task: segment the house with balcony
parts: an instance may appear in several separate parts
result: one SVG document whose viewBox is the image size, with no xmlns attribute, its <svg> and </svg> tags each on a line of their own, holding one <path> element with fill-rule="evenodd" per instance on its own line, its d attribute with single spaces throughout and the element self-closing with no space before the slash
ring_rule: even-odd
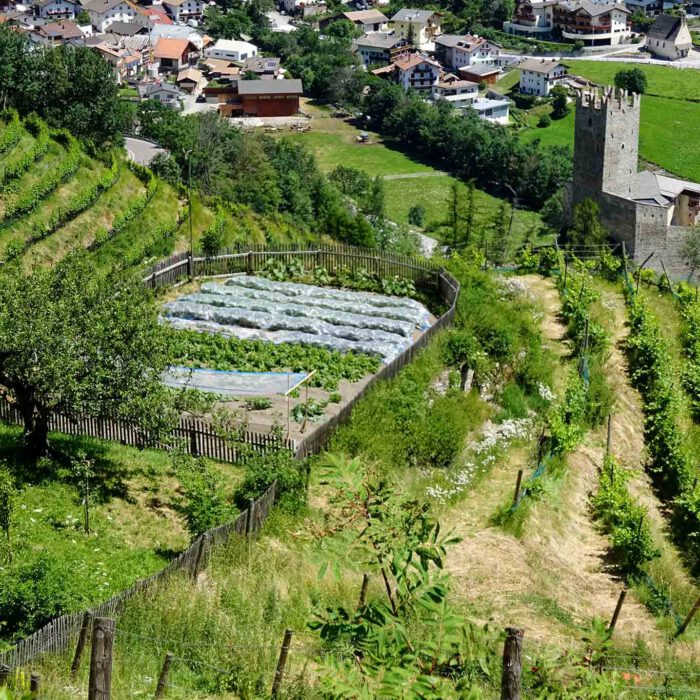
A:
<svg viewBox="0 0 700 700">
<path fill-rule="evenodd" d="M 522 61 L 518 66 L 520 72 L 519 91 L 524 94 L 535 95 L 542 97 L 548 96 L 554 86 L 561 83 L 567 76 L 567 66 L 556 60 L 529 58 Z"/>
<path fill-rule="evenodd" d="M 93 0 L 82 7 L 89 14 L 92 26 L 96 29 L 98 33 L 104 33 L 112 23 L 117 21 L 126 22 L 132 22 L 139 14 L 143 14 L 140 8 L 128 0 Z"/>
<path fill-rule="evenodd" d="M 155 100 L 172 109 L 177 110 L 181 109 L 181 101 L 183 97 L 183 93 L 175 86 L 164 82 L 157 81 L 149 83 L 143 83 L 138 86 L 139 96 L 142 101 L 148 99 Z"/>
<path fill-rule="evenodd" d="M 424 10 L 405 8 L 395 14 L 391 19 L 395 34 L 406 39 L 414 46 L 419 49 L 430 50 L 434 49 L 434 39 L 442 33 L 441 26 L 442 14 L 431 10 Z"/>
<path fill-rule="evenodd" d="M 30 37 L 33 42 L 51 46 L 56 46 L 65 43 L 79 44 L 84 42 L 85 35 L 81 29 L 73 22 L 67 20 L 58 22 L 48 22 L 42 25 L 36 26 L 34 30 L 30 33 Z"/>
<path fill-rule="evenodd" d="M 515 5 L 515 10 L 512 21 L 503 23 L 503 31 L 518 36 L 524 36 L 534 39 L 548 39 L 554 28 L 554 8 L 560 0 L 518 0 Z"/>
<path fill-rule="evenodd" d="M 177 74 L 185 68 L 195 64 L 199 55 L 195 46 L 186 39 L 181 39 L 159 38 L 155 46 L 153 53 L 154 61 L 160 64 L 159 73 L 173 73 Z"/>
<path fill-rule="evenodd" d="M 372 65 L 385 66 L 407 56 L 414 51 L 413 46 L 406 39 L 391 33 L 374 32 L 360 37 L 354 41 L 353 46 L 354 51 L 360 59 L 363 65 L 367 67 Z"/>
<path fill-rule="evenodd" d="M 561 2 L 554 7 L 553 18 L 555 28 L 561 31 L 561 37 L 571 42 L 582 41 L 585 46 L 592 46 L 615 45 L 628 42 L 631 37 L 629 22 L 630 11 L 623 4 L 606 2 L 594 2 L 590 0 L 578 0 L 570 2 Z"/>
<path fill-rule="evenodd" d="M 186 23 L 190 20 L 194 20 L 198 22 L 202 20 L 207 4 L 204 0 L 162 0 L 162 5 L 170 18 L 177 23 Z"/>
<path fill-rule="evenodd" d="M 477 83 L 460 79 L 452 74 L 445 74 L 433 87 L 433 93 L 432 95 L 434 100 L 443 100 L 447 102 L 457 109 L 463 109 L 467 107 L 478 97 L 479 87 Z"/>
<path fill-rule="evenodd" d="M 482 37 L 474 35 L 466 35 L 462 36 L 456 35 L 443 34 L 435 38 L 435 57 L 446 69 L 456 71 L 463 67 L 478 63 L 496 64 L 500 55 L 500 46 Z"/>
<path fill-rule="evenodd" d="M 35 0 L 32 5 L 32 9 L 34 17 L 53 22 L 64 20 L 73 20 L 80 9 L 79 3 L 72 0 Z"/>
<path fill-rule="evenodd" d="M 414 90 L 428 97 L 432 97 L 433 87 L 439 80 L 441 73 L 441 65 L 434 60 L 419 54 L 413 54 L 384 67 L 374 70 L 373 74 L 383 78 L 391 80 L 399 84 L 406 90 Z"/>
<path fill-rule="evenodd" d="M 688 25 L 687 19 L 685 15 L 678 16 L 666 14 L 657 15 L 653 25 L 648 29 L 646 47 L 655 57 L 673 60 L 687 57 L 692 49 L 692 39 Z"/>
</svg>

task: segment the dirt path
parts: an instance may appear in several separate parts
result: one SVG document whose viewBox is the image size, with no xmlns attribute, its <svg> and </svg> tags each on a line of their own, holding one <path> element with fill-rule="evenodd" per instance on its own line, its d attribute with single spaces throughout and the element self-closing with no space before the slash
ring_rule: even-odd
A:
<svg viewBox="0 0 700 700">
<path fill-rule="evenodd" d="M 516 624 L 525 628 L 528 638 L 562 646 L 577 642 L 584 627 L 595 616 L 610 619 L 622 584 L 608 569 L 604 560 L 609 542 L 594 528 L 589 516 L 589 493 L 596 487 L 598 466 L 603 458 L 604 430 L 587 437 L 581 447 L 569 455 L 567 474 L 556 493 L 548 494 L 532 508 L 522 538 L 518 539 L 489 524 L 489 518 L 512 494 L 517 470 L 527 463 L 529 452 L 524 448 L 511 454 L 506 463 L 497 464 L 488 480 L 481 484 L 455 510 L 447 523 L 465 539 L 450 552 L 447 565 L 454 575 L 455 593 L 463 597 L 469 608 L 493 619 L 496 625 Z M 541 323 L 545 341 L 561 359 L 568 355 L 564 327 L 558 317 L 560 306 L 558 294 L 552 281 L 534 276 L 521 277 L 543 312 Z M 638 635 L 652 643 L 661 640 L 653 618 L 629 595 L 617 628 L 619 638 L 631 641 Z M 621 415 L 615 423 L 615 440 L 621 447 L 642 439 L 638 420 L 625 421 Z M 620 391 L 625 383 L 624 358 L 617 346 L 625 331 L 621 322 L 610 359 L 611 372 Z M 621 398 L 620 413 L 627 410 L 636 417 L 639 410 L 630 388 Z M 559 371 L 561 384 L 566 371 Z"/>
</svg>

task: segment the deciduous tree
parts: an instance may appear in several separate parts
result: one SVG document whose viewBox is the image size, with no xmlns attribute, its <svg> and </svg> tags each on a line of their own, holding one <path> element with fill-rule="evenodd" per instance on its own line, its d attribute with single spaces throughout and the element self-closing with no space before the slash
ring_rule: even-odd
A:
<svg viewBox="0 0 700 700">
<path fill-rule="evenodd" d="M 167 330 L 158 323 L 157 309 L 139 281 L 116 274 L 98 275 L 86 254 L 76 254 L 68 256 L 54 268 L 26 273 L 19 267 L 8 267 L 0 280 L 0 395 L 18 410 L 23 420 L 25 441 L 30 455 L 39 456 L 48 450 L 48 422 L 52 412 L 79 413 L 95 416 L 107 413 L 125 419 L 134 419 L 148 429 L 163 428 L 171 417 L 159 378 L 167 363 Z"/>
</svg>

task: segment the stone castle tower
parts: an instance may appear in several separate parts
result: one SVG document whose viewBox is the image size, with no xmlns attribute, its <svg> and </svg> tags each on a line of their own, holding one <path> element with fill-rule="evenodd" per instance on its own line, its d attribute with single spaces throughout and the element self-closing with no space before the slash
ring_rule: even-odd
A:
<svg viewBox="0 0 700 700">
<path fill-rule="evenodd" d="M 602 93 L 582 93 L 576 96 L 574 160 L 575 186 L 572 192 L 574 205 L 587 197 L 597 199 L 601 191 L 624 197 L 631 197 L 638 166 L 638 145 L 640 114 L 640 96 L 635 94 L 628 95 L 626 91 L 614 91 L 609 87 Z"/>
<path fill-rule="evenodd" d="M 607 88 L 601 92 L 596 91 L 579 94 L 576 101 L 573 179 L 568 188 L 567 211 L 570 222 L 576 206 L 588 197 L 598 203 L 601 222 L 615 242 L 622 243 L 634 261 L 640 262 L 653 253 L 649 265 L 659 271 L 663 269 L 662 261 L 672 277 L 685 277 L 690 273 L 683 255 L 684 242 L 692 229 L 700 224 L 700 183 L 690 182 L 649 170 L 638 171 L 638 146 L 641 96 Z"/>
</svg>

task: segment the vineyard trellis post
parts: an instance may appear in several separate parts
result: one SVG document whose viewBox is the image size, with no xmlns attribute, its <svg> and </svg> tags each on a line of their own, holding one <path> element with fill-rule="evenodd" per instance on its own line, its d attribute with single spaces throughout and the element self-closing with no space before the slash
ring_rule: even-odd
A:
<svg viewBox="0 0 700 700">
<path fill-rule="evenodd" d="M 30 693 L 32 698 L 38 698 L 40 691 L 40 674 L 33 672 L 30 675 Z"/>
<path fill-rule="evenodd" d="M 271 691 L 271 695 L 273 698 L 277 698 L 283 679 L 288 655 L 292 637 L 292 630 L 286 628 L 276 668 Z"/>
<path fill-rule="evenodd" d="M 684 620 L 674 635 L 675 639 L 676 638 L 680 637 L 684 632 L 690 623 L 700 607 L 700 596 L 695 602 L 693 606 Z"/>
<path fill-rule="evenodd" d="M 368 587 L 369 581 L 369 576 L 366 572 L 363 576 L 358 604 L 358 610 L 364 607 L 366 600 L 366 595 Z"/>
<path fill-rule="evenodd" d="M 10 667 L 6 664 L 2 664 L 0 667 L 0 688 L 1 688 L 7 685 L 10 672 Z"/>
<path fill-rule="evenodd" d="M 76 646 L 76 648 L 71 668 L 71 679 L 75 678 L 79 670 L 84 649 L 92 622 L 92 615 L 88 610 L 84 614 Z"/>
<path fill-rule="evenodd" d="M 621 610 L 623 604 L 626 597 L 626 590 L 624 589 L 620 591 L 620 592 L 613 615 L 609 624 L 607 631 L 608 638 L 611 638 L 614 632 Z"/>
<path fill-rule="evenodd" d="M 519 505 L 521 493 L 521 488 L 524 471 L 520 469 L 517 474 L 513 505 L 515 508 Z"/>
<path fill-rule="evenodd" d="M 163 697 L 167 684 L 167 680 L 169 672 L 174 656 L 172 652 L 167 652 L 165 656 L 162 668 L 159 677 L 154 697 L 157 700 Z"/>
<path fill-rule="evenodd" d="M 110 700 L 111 696 L 112 670 L 112 659 L 115 629 L 115 620 L 110 618 L 95 617 L 92 630 L 92 641 L 91 658 L 88 693 L 88 700 Z"/>
<path fill-rule="evenodd" d="M 504 645 L 502 665 L 501 688 L 501 700 L 521 700 L 522 653 L 524 630 L 518 628 L 508 627 L 506 630 L 506 637 Z"/>
</svg>

